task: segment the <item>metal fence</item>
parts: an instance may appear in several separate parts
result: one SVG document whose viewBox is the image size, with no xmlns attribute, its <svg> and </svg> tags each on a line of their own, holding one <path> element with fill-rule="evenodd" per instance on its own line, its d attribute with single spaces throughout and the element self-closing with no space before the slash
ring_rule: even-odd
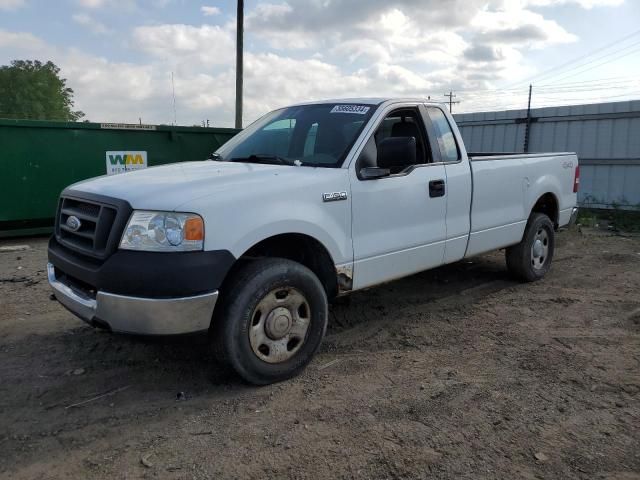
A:
<svg viewBox="0 0 640 480">
<path fill-rule="evenodd" d="M 525 139 L 529 125 L 529 152 L 569 151 L 577 153 L 580 160 L 581 182 L 578 198 L 580 206 L 594 208 L 605 208 L 640 209 L 640 101 L 622 102 L 532 109 L 529 124 L 526 110 L 486 112 L 455 115 L 468 151 L 475 152 L 524 152 Z"/>
</svg>

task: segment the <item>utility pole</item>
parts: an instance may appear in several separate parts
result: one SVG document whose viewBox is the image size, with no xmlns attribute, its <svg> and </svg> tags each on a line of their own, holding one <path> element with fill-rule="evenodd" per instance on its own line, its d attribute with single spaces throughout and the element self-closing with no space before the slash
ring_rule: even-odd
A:
<svg viewBox="0 0 640 480">
<path fill-rule="evenodd" d="M 527 114 L 525 131 L 524 148 L 524 153 L 528 153 L 529 151 L 530 126 L 531 124 L 531 111 L 532 89 L 532 84 L 530 84 L 529 89 L 528 101 Z"/>
<path fill-rule="evenodd" d="M 243 28 L 244 6 L 244 0 L 237 0 L 237 31 L 236 54 L 236 95 L 235 118 L 235 129 L 242 129 L 242 124 L 243 88 Z"/>
<path fill-rule="evenodd" d="M 444 94 L 444 96 L 449 98 L 449 102 L 450 113 L 454 113 L 452 111 L 452 105 L 460 103 L 460 101 L 456 101 L 452 100 L 457 97 L 456 96 L 451 90 L 448 94 Z"/>
</svg>

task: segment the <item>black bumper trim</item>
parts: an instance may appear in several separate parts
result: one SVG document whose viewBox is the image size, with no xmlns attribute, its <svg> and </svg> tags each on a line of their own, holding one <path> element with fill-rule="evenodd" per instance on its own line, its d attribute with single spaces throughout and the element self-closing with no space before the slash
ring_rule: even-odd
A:
<svg viewBox="0 0 640 480">
<path fill-rule="evenodd" d="M 219 289 L 223 281 L 236 259 L 228 250 L 165 253 L 118 250 L 103 262 L 98 262 L 76 253 L 60 244 L 54 236 L 49 240 L 48 257 L 50 262 L 63 273 L 89 285 L 100 291 L 122 295 L 156 298 L 166 298 L 197 295 Z"/>
</svg>

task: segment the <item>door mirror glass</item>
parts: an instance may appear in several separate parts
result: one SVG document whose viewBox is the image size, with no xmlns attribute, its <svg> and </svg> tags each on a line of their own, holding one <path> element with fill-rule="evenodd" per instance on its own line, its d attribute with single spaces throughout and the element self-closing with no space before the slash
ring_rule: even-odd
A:
<svg viewBox="0 0 640 480">
<path fill-rule="evenodd" d="M 378 154 L 377 163 L 379 168 L 392 170 L 416 164 L 417 152 L 415 137 L 389 137 L 381 141 L 378 146 Z"/>
</svg>

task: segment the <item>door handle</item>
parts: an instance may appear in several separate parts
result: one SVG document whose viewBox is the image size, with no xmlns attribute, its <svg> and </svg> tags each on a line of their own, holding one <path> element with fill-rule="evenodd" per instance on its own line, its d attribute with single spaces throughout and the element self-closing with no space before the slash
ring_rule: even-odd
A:
<svg viewBox="0 0 640 480">
<path fill-rule="evenodd" d="M 445 194 L 445 180 L 440 179 L 438 180 L 433 180 L 429 182 L 429 196 L 433 198 L 436 197 L 443 197 Z"/>
</svg>

